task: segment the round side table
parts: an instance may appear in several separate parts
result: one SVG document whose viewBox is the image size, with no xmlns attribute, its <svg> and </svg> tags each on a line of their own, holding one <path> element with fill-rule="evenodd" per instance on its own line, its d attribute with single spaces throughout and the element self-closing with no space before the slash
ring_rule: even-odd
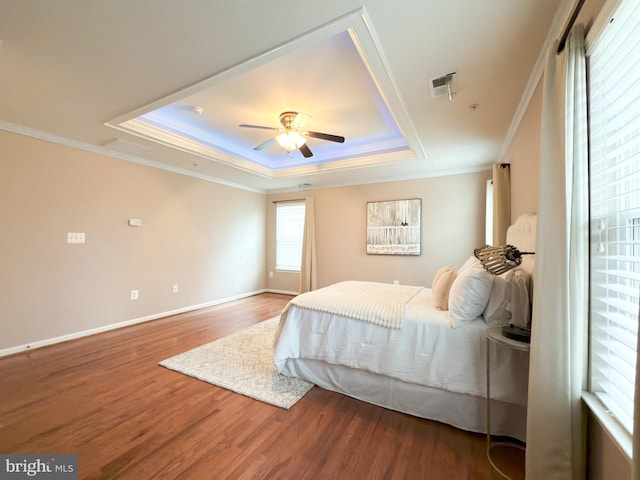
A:
<svg viewBox="0 0 640 480">
<path fill-rule="evenodd" d="M 519 341 L 505 337 L 502 333 L 502 327 L 491 327 L 486 330 L 486 374 L 487 378 L 486 383 L 486 406 L 487 438 L 487 457 L 489 462 L 494 470 L 507 480 L 512 480 L 496 466 L 491 457 L 491 448 L 499 446 L 506 446 L 525 450 L 524 446 L 511 442 L 491 442 L 491 398 L 490 391 L 491 383 L 490 379 L 491 369 L 491 344 L 522 351 L 529 352 L 530 348 L 529 343 Z"/>
</svg>

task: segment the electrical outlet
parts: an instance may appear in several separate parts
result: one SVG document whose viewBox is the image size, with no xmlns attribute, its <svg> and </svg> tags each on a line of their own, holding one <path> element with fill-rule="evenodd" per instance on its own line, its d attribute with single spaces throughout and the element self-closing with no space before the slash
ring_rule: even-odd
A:
<svg viewBox="0 0 640 480">
<path fill-rule="evenodd" d="M 131 300 L 137 300 L 139 297 L 139 291 L 137 290 L 131 290 Z"/>
<path fill-rule="evenodd" d="M 68 232 L 67 235 L 67 243 L 72 244 L 84 244 L 85 242 L 85 233 L 83 232 Z"/>
<path fill-rule="evenodd" d="M 393 283 L 395 285 L 399 285 L 399 281 L 398 280 L 394 280 Z"/>
<path fill-rule="evenodd" d="M 269 271 L 269 277 L 272 278 L 273 278 L 274 274 L 273 275 L 273 271 Z"/>
<path fill-rule="evenodd" d="M 179 288 L 178 284 L 174 284 L 172 288 L 173 293 L 178 293 L 179 289 Z"/>
</svg>

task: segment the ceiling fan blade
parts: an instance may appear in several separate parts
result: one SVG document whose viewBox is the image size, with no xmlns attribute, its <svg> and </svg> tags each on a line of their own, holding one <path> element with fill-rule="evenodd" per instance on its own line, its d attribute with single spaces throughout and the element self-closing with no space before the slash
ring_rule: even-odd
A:
<svg viewBox="0 0 640 480">
<path fill-rule="evenodd" d="M 260 151 L 264 149 L 270 145 L 276 142 L 276 138 L 274 137 L 270 139 L 255 147 L 254 148 L 253 150 L 256 151 Z"/>
<path fill-rule="evenodd" d="M 305 158 L 308 158 L 313 156 L 313 154 L 309 148 L 306 144 L 304 144 L 299 147 L 299 149 L 300 151 Z"/>
<path fill-rule="evenodd" d="M 345 139 L 343 136 L 340 136 L 322 133 L 317 132 L 307 131 L 306 134 L 310 137 L 317 138 L 330 141 L 341 143 L 344 143 Z"/>
<path fill-rule="evenodd" d="M 239 127 L 246 128 L 264 129 L 269 130 L 277 130 L 276 128 L 272 127 L 263 126 L 244 124 L 240 124 Z"/>
</svg>

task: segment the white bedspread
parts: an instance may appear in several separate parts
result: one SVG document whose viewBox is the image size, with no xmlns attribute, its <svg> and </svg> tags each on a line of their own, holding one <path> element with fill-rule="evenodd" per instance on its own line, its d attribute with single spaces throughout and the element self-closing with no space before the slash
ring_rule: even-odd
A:
<svg viewBox="0 0 640 480">
<path fill-rule="evenodd" d="M 484 397 L 486 393 L 486 341 L 484 333 L 488 325 L 480 317 L 460 328 L 452 329 L 444 312 L 434 309 L 431 298 L 431 289 L 424 288 L 419 290 L 407 304 L 404 310 L 402 328 L 392 329 L 326 312 L 321 312 L 291 305 L 281 321 L 276 336 L 274 362 L 277 370 L 281 372 L 288 358 L 311 359 L 368 371 L 400 380 L 450 391 Z M 526 405 L 528 355 L 508 349 L 492 350 L 492 398 L 519 404 Z"/>
<path fill-rule="evenodd" d="M 402 327 L 405 304 L 419 292 L 424 287 L 395 285 L 383 283 L 359 281 L 343 281 L 318 290 L 312 291 L 295 297 L 285 308 L 282 314 L 286 314 L 290 306 L 294 305 L 313 310 L 335 314 L 356 319 L 391 328 L 398 328 Z"/>
</svg>

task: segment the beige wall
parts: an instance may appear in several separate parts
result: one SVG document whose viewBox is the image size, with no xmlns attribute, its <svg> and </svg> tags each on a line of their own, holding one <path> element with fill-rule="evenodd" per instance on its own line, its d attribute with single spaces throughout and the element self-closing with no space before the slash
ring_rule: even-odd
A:
<svg viewBox="0 0 640 480">
<path fill-rule="evenodd" d="M 267 278 L 268 288 L 281 291 L 298 292 L 298 274 L 275 272 L 275 209 L 274 200 L 305 198 L 306 194 L 314 197 L 315 207 L 318 277 L 318 283 L 320 287 L 344 280 L 366 280 L 392 283 L 396 279 L 402 284 L 430 286 L 435 273 L 442 265 L 451 264 L 457 269 L 471 254 L 474 248 L 484 244 L 484 222 L 486 181 L 491 177 L 491 172 L 326 189 L 268 196 L 267 213 L 267 270 L 274 272 L 273 278 Z M 422 256 L 369 255 L 365 254 L 366 202 L 402 199 L 422 198 Z"/>
<path fill-rule="evenodd" d="M 540 81 L 533 95 L 502 161 L 511 164 L 510 172 L 511 180 L 511 223 L 521 215 L 525 213 L 534 213 L 538 211 L 539 183 L 540 145 L 542 102 L 542 81 Z"/>
<path fill-rule="evenodd" d="M 612 440 L 608 433 L 602 427 L 593 414 L 588 413 L 588 478 L 592 480 L 604 480 L 627 479 L 631 479 L 631 465 L 630 463 Z"/>
<path fill-rule="evenodd" d="M 175 310 L 248 294 L 265 288 L 265 195 L 209 182 L 19 135 L 0 131 L 0 249 L 2 268 L 0 279 L 0 350 L 72 334 Z M 67 232 L 85 232 L 87 243 L 80 245 L 67 244 Z M 142 227 L 128 227 L 128 218 L 142 219 Z M 132 289 L 139 289 L 139 299 L 133 302 L 129 296 Z M 172 293 L 172 284 L 179 284 L 179 293 Z"/>
</svg>

